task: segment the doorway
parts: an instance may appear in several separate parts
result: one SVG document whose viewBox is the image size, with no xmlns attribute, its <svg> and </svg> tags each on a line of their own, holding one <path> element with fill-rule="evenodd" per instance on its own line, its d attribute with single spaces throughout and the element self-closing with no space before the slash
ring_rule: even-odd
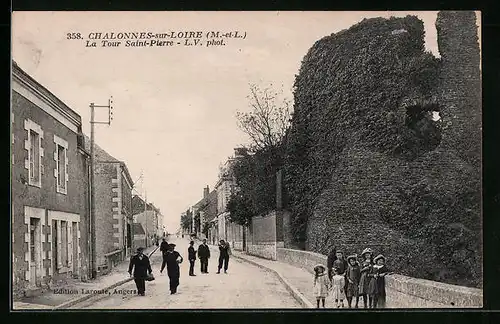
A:
<svg viewBox="0 0 500 324">
<path fill-rule="evenodd" d="M 78 253 L 78 223 L 76 222 L 72 222 L 72 251 L 73 258 L 72 262 L 73 268 L 72 274 L 73 272 L 73 277 L 79 277 L 79 271 L 80 271 L 79 267 L 79 263 L 78 261 L 80 257 Z"/>
<path fill-rule="evenodd" d="M 33 286 L 38 286 L 42 283 L 40 281 L 41 273 L 41 264 L 42 260 L 41 253 L 41 230 L 40 219 L 36 218 L 30 218 L 30 265 L 30 284 Z"/>
</svg>

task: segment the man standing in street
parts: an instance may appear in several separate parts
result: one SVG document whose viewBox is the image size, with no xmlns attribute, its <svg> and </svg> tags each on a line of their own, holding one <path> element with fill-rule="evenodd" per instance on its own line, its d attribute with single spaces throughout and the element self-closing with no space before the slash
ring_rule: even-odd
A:
<svg viewBox="0 0 500 324">
<path fill-rule="evenodd" d="M 206 243 L 206 239 L 203 239 L 203 243 L 198 247 L 198 256 L 200 260 L 201 268 L 201 273 L 209 274 L 208 273 L 208 260 L 210 257 L 210 250 L 207 244 Z"/>
<path fill-rule="evenodd" d="M 179 265 L 183 260 L 182 256 L 176 251 L 174 249 L 176 244 L 168 244 L 167 252 L 165 257 L 166 261 L 167 271 L 169 278 L 169 282 L 171 294 L 175 294 L 177 292 L 177 288 L 179 284 L 180 272 Z M 160 272 L 164 271 L 162 269 Z"/>
<path fill-rule="evenodd" d="M 152 271 L 149 259 L 146 255 L 143 254 L 143 248 L 139 247 L 137 250 L 137 254 L 131 257 L 128 271 L 131 277 L 133 277 L 136 284 L 137 289 L 139 296 L 145 296 L 145 280 L 149 271 L 151 275 Z"/>
<path fill-rule="evenodd" d="M 220 274 L 220 271 L 224 265 L 224 273 L 228 274 L 227 273 L 228 267 L 229 257 L 231 253 L 229 244 L 224 241 L 225 240 L 220 240 L 219 249 L 220 252 L 219 257 L 218 269 L 217 274 Z"/>
<path fill-rule="evenodd" d="M 188 249 L 188 259 L 190 263 L 189 274 L 189 276 L 196 276 L 194 273 L 194 268 L 196 257 L 196 251 L 194 248 L 194 241 L 190 241 L 190 245 Z"/>
<path fill-rule="evenodd" d="M 162 253 L 162 257 L 163 259 L 161 267 L 161 271 L 159 272 L 162 272 L 165 267 L 166 263 L 166 256 L 168 248 L 168 243 L 165 238 L 163 238 L 159 248 L 161 253 Z"/>
</svg>

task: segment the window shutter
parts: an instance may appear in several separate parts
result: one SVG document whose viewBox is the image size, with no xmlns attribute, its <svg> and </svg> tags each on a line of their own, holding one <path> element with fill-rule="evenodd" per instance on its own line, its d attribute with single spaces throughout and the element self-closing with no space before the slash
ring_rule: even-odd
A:
<svg viewBox="0 0 500 324">
<path fill-rule="evenodd" d="M 72 222 L 68 221 L 67 223 L 68 237 L 68 267 L 71 267 L 72 265 L 73 250 L 72 247 L 73 236 L 72 229 Z"/>
<path fill-rule="evenodd" d="M 57 265 L 57 269 L 61 269 L 62 267 L 62 259 L 61 255 L 62 247 L 62 238 L 61 221 L 59 220 L 57 220 L 57 259 L 58 263 Z"/>
</svg>

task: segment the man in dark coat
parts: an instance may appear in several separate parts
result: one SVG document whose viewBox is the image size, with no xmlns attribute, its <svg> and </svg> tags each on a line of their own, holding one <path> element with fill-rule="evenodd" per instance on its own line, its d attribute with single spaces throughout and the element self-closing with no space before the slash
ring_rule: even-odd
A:
<svg viewBox="0 0 500 324">
<path fill-rule="evenodd" d="M 228 242 L 227 244 L 224 240 L 220 240 L 219 249 L 220 252 L 219 257 L 218 270 L 217 274 L 220 274 L 220 271 L 224 264 L 224 273 L 227 273 L 228 267 L 229 257 L 231 252 L 230 251 L 230 247 Z"/>
<path fill-rule="evenodd" d="M 198 247 L 198 256 L 200 260 L 201 268 L 201 273 L 209 274 L 208 273 L 208 260 L 210 257 L 210 250 L 207 244 L 206 243 L 206 239 L 203 239 L 203 243 Z"/>
<path fill-rule="evenodd" d="M 128 271 L 131 277 L 133 275 L 139 295 L 144 297 L 145 293 L 145 280 L 147 276 L 147 273 L 151 274 L 152 271 L 149 259 L 146 255 L 142 254 L 144 249 L 140 247 L 137 250 L 137 254 L 131 257 Z M 133 274 L 131 273 L 134 269 Z"/>
<path fill-rule="evenodd" d="M 194 248 L 194 241 L 190 241 L 190 245 L 188 249 L 188 259 L 190 263 L 189 274 L 189 276 L 196 276 L 194 273 L 194 268 L 196 257 L 196 251 Z"/>
<path fill-rule="evenodd" d="M 182 256 L 176 251 L 174 249 L 176 245 L 174 244 L 169 244 L 168 247 L 167 252 L 165 257 L 166 259 L 167 272 L 169 277 L 170 283 L 169 282 L 171 294 L 175 294 L 177 292 L 177 288 L 179 284 L 180 273 L 179 264 L 183 262 Z"/>
<path fill-rule="evenodd" d="M 168 248 L 168 243 L 165 238 L 163 238 L 159 248 L 162 254 L 163 261 L 162 262 L 160 273 L 162 272 L 165 267 L 166 263 L 166 258 L 165 258 Z"/>
</svg>

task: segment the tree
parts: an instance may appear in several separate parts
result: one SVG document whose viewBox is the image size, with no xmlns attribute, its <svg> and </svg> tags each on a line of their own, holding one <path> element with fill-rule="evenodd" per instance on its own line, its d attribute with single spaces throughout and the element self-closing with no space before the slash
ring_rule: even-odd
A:
<svg viewBox="0 0 500 324">
<path fill-rule="evenodd" d="M 237 224 L 246 226 L 250 223 L 251 219 L 255 214 L 252 207 L 252 203 L 250 199 L 246 197 L 240 192 L 232 194 L 227 205 L 227 209 L 229 212 L 231 221 L 237 223 Z"/>
<path fill-rule="evenodd" d="M 181 225 L 182 229 L 190 231 L 192 227 L 192 220 L 191 213 L 189 212 L 184 213 L 186 214 L 181 215 Z"/>
<path fill-rule="evenodd" d="M 278 146 L 282 141 L 290 124 L 291 114 L 291 103 L 289 99 L 285 98 L 280 101 L 283 96 L 283 91 L 273 91 L 272 84 L 268 87 L 262 88 L 255 84 L 250 84 L 249 104 L 251 108 L 251 112 L 237 112 L 238 125 L 243 132 L 249 136 L 251 141 L 250 148 L 253 151 L 261 150 Z"/>
<path fill-rule="evenodd" d="M 195 232 L 197 232 L 200 227 L 200 220 L 201 222 L 200 216 L 200 212 L 198 211 L 195 215 L 194 220 L 194 224 Z"/>
</svg>

